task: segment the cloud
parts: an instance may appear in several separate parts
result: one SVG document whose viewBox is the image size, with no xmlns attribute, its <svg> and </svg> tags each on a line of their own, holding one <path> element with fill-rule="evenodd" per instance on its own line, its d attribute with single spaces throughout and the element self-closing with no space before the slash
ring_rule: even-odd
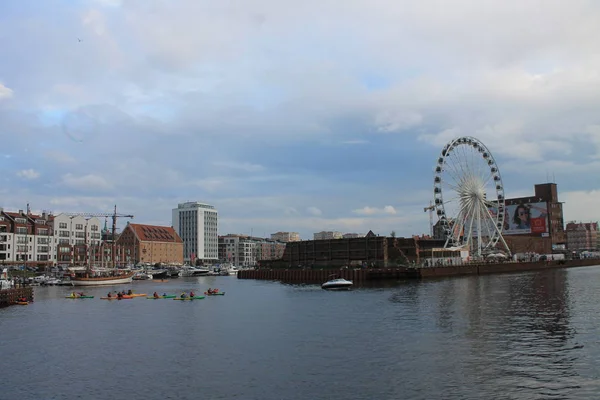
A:
<svg viewBox="0 0 600 400">
<path fill-rule="evenodd" d="M 585 222 L 596 222 L 600 221 L 600 213 L 596 207 L 598 198 L 600 195 L 600 187 L 599 189 L 587 191 L 579 191 L 565 192 L 560 194 L 560 199 L 564 202 L 563 211 L 565 218 L 565 223 L 570 221 Z"/>
<path fill-rule="evenodd" d="M 397 213 L 396 209 L 392 206 L 389 205 L 382 208 L 379 208 L 366 206 L 360 209 L 356 209 L 352 211 L 354 213 L 360 215 L 364 215 L 368 216 L 373 215 L 384 214 L 393 215 L 397 214 Z"/>
<path fill-rule="evenodd" d="M 0 42 L 4 61 L 0 66 L 0 77 L 10 88 L 0 84 L 0 139 L 3 144 L 3 206 L 22 205 L 25 198 L 44 208 L 50 203 L 83 211 L 119 207 L 136 214 L 138 220 L 170 222 L 170 210 L 180 201 L 196 199 L 214 204 L 221 214 L 222 228 L 232 232 L 249 229 L 300 231 L 303 236 L 326 229 L 387 233 L 393 229 L 400 235 L 428 232 L 428 215 L 421 210 L 432 200 L 433 167 L 444 144 L 459 135 L 475 135 L 488 146 L 499 165 L 507 194 L 532 194 L 534 184 L 555 178 L 566 197 L 565 220 L 595 214 L 582 206 L 590 193 L 600 190 L 592 171 L 597 170 L 600 157 L 600 62 L 593 37 L 600 36 L 600 4 L 584 1 L 547 0 L 541 15 L 538 4 L 513 0 L 493 3 L 458 0 L 441 9 L 439 1 L 349 0 L 342 9 L 337 2 L 308 0 L 291 9 L 283 2 L 268 0 L 240 3 L 217 2 L 209 8 L 196 1 L 163 2 L 92 0 L 28 7 L 23 1 L 1 9 Z M 29 169 L 43 173 L 38 180 L 21 179 L 17 173 Z M 319 216 L 308 210 L 318 204 Z"/>
<path fill-rule="evenodd" d="M 320 216 L 322 215 L 322 211 L 319 208 L 315 207 L 309 207 L 308 206 L 307 211 L 310 215 L 316 216 Z"/>
<path fill-rule="evenodd" d="M 249 163 L 242 163 L 228 162 L 218 161 L 212 164 L 216 165 L 214 166 L 225 168 L 236 170 L 239 170 L 247 172 L 260 172 L 266 169 L 261 165 Z"/>
<path fill-rule="evenodd" d="M 63 164 L 72 164 L 78 162 L 75 158 L 68 154 L 60 151 L 61 150 L 49 150 L 51 151 L 47 151 L 44 155 L 46 159 L 54 163 Z"/>
<path fill-rule="evenodd" d="M 33 169 L 24 169 L 26 170 L 21 170 L 17 172 L 17 176 L 23 178 L 27 180 L 32 180 L 37 179 L 40 175 L 41 174 Z"/>
<path fill-rule="evenodd" d="M 104 178 L 100 176 L 92 174 L 85 175 L 81 176 L 76 176 L 70 173 L 68 173 L 62 176 L 62 184 L 66 186 L 74 189 L 83 190 L 108 190 L 113 188 L 113 185 Z"/>
<path fill-rule="evenodd" d="M 342 144 L 357 145 L 364 144 L 368 144 L 369 142 L 370 141 L 359 139 L 354 139 L 350 140 L 342 141 Z"/>
<path fill-rule="evenodd" d="M 9 98 L 13 96 L 13 90 L 5 86 L 0 82 L 0 100 Z"/>
</svg>

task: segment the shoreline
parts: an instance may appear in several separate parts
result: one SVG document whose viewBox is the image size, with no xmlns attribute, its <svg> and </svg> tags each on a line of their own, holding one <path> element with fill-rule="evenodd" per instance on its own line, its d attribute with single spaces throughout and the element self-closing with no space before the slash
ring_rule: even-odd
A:
<svg viewBox="0 0 600 400">
<path fill-rule="evenodd" d="M 359 283 L 364 281 L 385 280 L 420 280 L 474 275 L 484 275 L 545 270 L 550 269 L 595 266 L 600 266 L 600 259 L 583 259 L 581 260 L 569 260 L 526 262 L 491 263 L 483 264 L 473 264 L 457 266 L 425 267 L 420 268 L 406 267 L 358 269 L 341 269 L 337 268 L 325 269 L 268 269 L 246 270 L 239 271 L 237 275 L 238 279 L 275 280 L 287 283 L 321 283 L 326 281 L 333 275 Z"/>
</svg>

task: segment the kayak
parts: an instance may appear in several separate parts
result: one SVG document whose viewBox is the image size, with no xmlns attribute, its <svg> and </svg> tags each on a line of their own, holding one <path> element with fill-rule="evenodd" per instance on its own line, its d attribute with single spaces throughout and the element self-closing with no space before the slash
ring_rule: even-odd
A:
<svg viewBox="0 0 600 400">
<path fill-rule="evenodd" d="M 212 293 L 204 292 L 205 295 L 211 296 L 220 295 L 224 295 L 225 293 L 226 292 L 222 292 Z"/>
<path fill-rule="evenodd" d="M 154 298 L 156 297 L 147 297 L 147 299 L 165 299 L 174 298 L 177 296 L 175 295 L 169 295 L 165 296 L 161 296 Z"/>
<path fill-rule="evenodd" d="M 21 302 L 16 302 L 17 305 L 27 305 L 30 303 L 28 302 L 23 302 L 19 301 Z"/>
<path fill-rule="evenodd" d="M 204 296 L 193 296 L 195 297 L 177 298 L 173 298 L 173 300 L 183 300 L 181 301 L 188 300 L 203 299 L 206 297 Z"/>
<path fill-rule="evenodd" d="M 64 298 L 71 299 L 83 299 L 94 298 L 94 296 L 77 296 L 75 297 L 71 296 L 67 296 Z"/>
<path fill-rule="evenodd" d="M 148 295 L 146 294 L 132 294 L 127 296 L 131 296 L 132 298 L 141 297 L 145 297 Z"/>
<path fill-rule="evenodd" d="M 132 299 L 133 297 L 126 295 L 125 295 L 120 298 L 116 297 L 118 296 L 110 297 L 101 297 L 101 299 L 108 300 L 113 300 L 128 299 Z"/>
</svg>

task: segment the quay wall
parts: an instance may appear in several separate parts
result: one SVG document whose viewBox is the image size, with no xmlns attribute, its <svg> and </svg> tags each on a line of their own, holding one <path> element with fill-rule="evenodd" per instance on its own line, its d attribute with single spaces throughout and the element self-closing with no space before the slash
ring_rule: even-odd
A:
<svg viewBox="0 0 600 400">
<path fill-rule="evenodd" d="M 534 271 L 556 268 L 564 268 L 600 265 L 600 259 L 585 259 L 583 260 L 568 260 L 533 262 L 518 262 L 483 264 L 473 264 L 457 266 L 418 268 L 409 268 L 405 267 L 385 268 L 341 269 L 337 268 L 323 269 L 263 269 L 239 271 L 237 275 L 238 279 L 277 280 L 286 283 L 322 283 L 332 278 L 332 275 L 346 279 L 352 280 L 356 283 L 367 281 L 391 279 L 430 279 L 459 276 L 476 275 L 484 275 L 502 273 Z"/>
<path fill-rule="evenodd" d="M 276 280 L 286 283 L 322 283 L 333 278 L 333 276 L 351 280 L 355 283 L 383 279 L 409 279 L 411 272 L 408 268 L 365 269 L 282 269 L 278 268 L 276 269 L 269 269 L 247 270 L 238 271 L 237 275 L 238 279 Z"/>
<path fill-rule="evenodd" d="M 419 268 L 419 275 L 421 279 L 462 275 L 481 275 L 502 273 L 521 272 L 532 271 L 556 268 L 565 268 L 591 266 L 600 265 L 600 259 L 585 259 L 581 260 L 564 260 L 552 261 L 530 262 L 516 262 L 502 263 L 484 264 L 465 266 L 426 268 Z"/>
<path fill-rule="evenodd" d="M 25 287 L 0 290 L 0 307 L 4 307 L 16 304 L 18 298 L 24 297 L 27 298 L 29 302 L 33 301 L 33 288 L 29 286 Z"/>
</svg>

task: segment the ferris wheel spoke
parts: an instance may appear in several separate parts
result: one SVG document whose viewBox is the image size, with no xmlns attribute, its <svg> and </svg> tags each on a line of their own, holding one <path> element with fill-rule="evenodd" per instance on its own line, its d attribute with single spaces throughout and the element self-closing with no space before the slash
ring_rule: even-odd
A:
<svg viewBox="0 0 600 400">
<path fill-rule="evenodd" d="M 442 181 L 442 186 L 447 186 L 447 189 L 458 191 L 459 190 L 459 186 L 451 183 L 450 182 L 446 182 Z"/>
<path fill-rule="evenodd" d="M 460 184 L 460 180 L 459 176 L 461 176 L 461 171 L 459 171 L 457 167 L 458 163 L 458 161 L 453 161 L 456 157 L 454 157 L 454 151 L 451 151 L 448 156 L 447 160 L 451 160 L 453 162 L 451 163 L 447 163 L 446 161 L 445 165 L 447 165 L 448 169 L 448 173 L 453 179 L 457 184 Z"/>
</svg>

